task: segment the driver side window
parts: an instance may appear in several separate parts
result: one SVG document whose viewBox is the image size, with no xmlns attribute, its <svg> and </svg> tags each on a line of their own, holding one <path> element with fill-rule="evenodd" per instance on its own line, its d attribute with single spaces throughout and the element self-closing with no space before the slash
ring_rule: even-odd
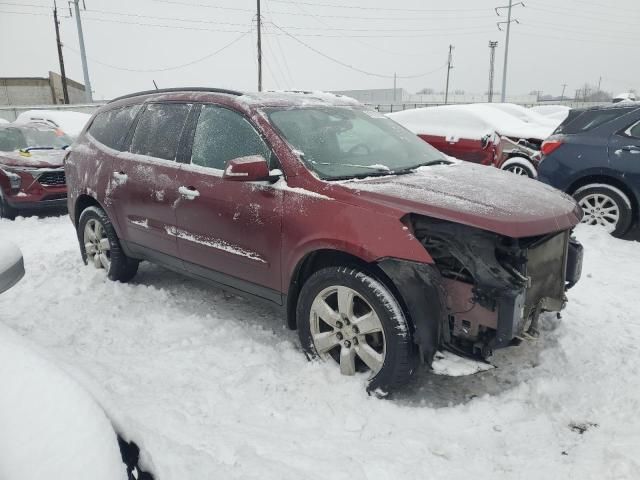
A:
<svg viewBox="0 0 640 480">
<path fill-rule="evenodd" d="M 192 164 L 219 170 L 223 170 L 229 160 L 250 155 L 262 155 L 265 159 L 270 160 L 270 150 L 253 126 L 241 115 L 229 109 L 213 105 L 203 105 L 197 124 L 192 148 L 191 159 Z"/>
<path fill-rule="evenodd" d="M 640 139 L 640 122 L 637 122 L 636 124 L 629 128 L 628 132 L 627 130 L 628 135 L 635 138 Z"/>
</svg>

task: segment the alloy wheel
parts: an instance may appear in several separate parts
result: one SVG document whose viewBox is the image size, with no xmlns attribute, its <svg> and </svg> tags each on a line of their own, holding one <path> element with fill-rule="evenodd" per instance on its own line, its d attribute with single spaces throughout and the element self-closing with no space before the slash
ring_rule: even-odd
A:
<svg viewBox="0 0 640 480">
<path fill-rule="evenodd" d="M 111 252 L 110 243 L 103 226 L 100 222 L 93 218 L 88 220 L 85 226 L 83 242 L 88 262 L 92 263 L 97 269 L 104 268 L 108 273 L 111 262 L 110 254 Z"/>
<path fill-rule="evenodd" d="M 607 232 L 611 233 L 615 230 L 620 219 L 620 211 L 616 202 L 610 197 L 601 193 L 592 193 L 582 198 L 579 203 L 584 212 L 582 223 L 593 225 L 600 225 L 606 228 Z"/>
<path fill-rule="evenodd" d="M 512 173 L 518 175 L 530 177 L 529 173 L 526 168 L 520 165 L 515 164 L 508 167 L 505 170 Z"/>
<path fill-rule="evenodd" d="M 343 375 L 354 375 L 357 370 L 369 369 L 372 377 L 380 371 L 384 363 L 385 355 L 385 339 L 382 324 L 376 312 L 366 300 L 353 289 L 343 286 L 333 286 L 325 289 L 318 294 L 314 300 L 310 312 L 310 328 L 313 341 L 316 352 L 323 358 L 327 359 L 331 358 L 337 362 Z"/>
</svg>

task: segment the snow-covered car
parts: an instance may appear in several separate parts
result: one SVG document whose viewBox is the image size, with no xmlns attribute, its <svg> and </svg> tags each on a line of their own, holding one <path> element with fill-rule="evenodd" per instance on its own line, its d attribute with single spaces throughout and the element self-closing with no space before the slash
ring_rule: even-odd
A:
<svg viewBox="0 0 640 480">
<path fill-rule="evenodd" d="M 22 254 L 18 247 L 9 242 L 0 242 L 0 293 L 3 293 L 17 283 L 24 275 L 24 264 Z"/>
<path fill-rule="evenodd" d="M 17 124 L 36 123 L 42 123 L 62 130 L 73 139 L 77 137 L 91 117 L 91 115 L 81 112 L 53 110 L 29 110 L 20 114 L 13 123 Z"/>
<path fill-rule="evenodd" d="M 612 99 L 612 103 L 629 102 L 634 102 L 636 101 L 636 97 L 635 93 L 631 92 L 624 92 L 617 95 Z"/>
<path fill-rule="evenodd" d="M 508 113 L 484 104 L 470 104 L 466 105 L 448 105 L 407 110 L 387 115 L 445 154 L 470 162 L 492 166 L 535 179 L 540 146 L 547 137 L 552 134 L 554 126 L 526 123 Z"/>
<path fill-rule="evenodd" d="M 0 124 L 9 123 L 9 121 L 3 118 L 0 118 Z"/>
<path fill-rule="evenodd" d="M 493 108 L 513 116 L 523 122 L 529 124 L 546 126 L 555 129 L 559 125 L 560 121 L 558 121 L 553 117 L 544 116 L 537 112 L 523 106 L 511 103 L 486 103 L 478 105 L 484 105 L 488 107 Z"/>
<path fill-rule="evenodd" d="M 17 214 L 27 212 L 39 212 L 52 209 L 62 209 L 66 207 L 67 188 L 63 165 L 63 159 L 71 139 L 59 129 L 42 124 L 27 124 L 23 125 L 3 124 L 0 127 L 0 218 L 14 218 Z"/>
<path fill-rule="evenodd" d="M 127 442 L 118 435 L 104 411 L 89 393 L 27 341 L 0 322 L 0 480 L 76 479 L 85 478 L 100 480 L 152 479 L 151 475 L 138 467 L 139 448 L 132 442 Z M 17 283 L 24 276 L 24 264 L 20 249 L 12 243 L 0 241 L 0 294 Z"/>
</svg>

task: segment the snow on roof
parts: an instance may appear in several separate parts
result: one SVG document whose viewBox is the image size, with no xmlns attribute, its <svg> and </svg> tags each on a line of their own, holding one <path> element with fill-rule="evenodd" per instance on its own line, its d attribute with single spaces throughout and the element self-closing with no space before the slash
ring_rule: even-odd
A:
<svg viewBox="0 0 640 480">
<path fill-rule="evenodd" d="M 237 101 L 248 105 L 290 106 L 288 105 L 303 106 L 360 106 L 361 104 L 356 100 L 350 97 L 317 90 L 313 91 L 307 91 L 297 90 L 295 91 L 279 91 L 257 92 L 251 92 L 235 98 Z"/>
<path fill-rule="evenodd" d="M 529 110 L 533 111 L 541 115 L 546 116 L 555 115 L 561 113 L 567 113 L 571 108 L 565 105 L 536 105 L 529 108 Z"/>
<path fill-rule="evenodd" d="M 555 128 L 559 125 L 554 119 L 550 118 L 517 104 L 509 103 L 484 103 L 478 105 L 484 105 L 491 108 L 494 108 L 509 114 L 528 124 L 536 124 Z"/>
<path fill-rule="evenodd" d="M 614 100 L 626 100 L 635 101 L 636 97 L 635 93 L 631 92 L 624 92 L 619 94 L 614 97 Z"/>
<path fill-rule="evenodd" d="M 0 118 L 0 124 L 10 123 L 9 121 L 3 118 Z"/>
<path fill-rule="evenodd" d="M 60 128 L 66 133 L 73 137 L 77 137 L 92 116 L 86 113 L 70 111 L 48 110 L 29 110 L 20 114 L 14 123 L 19 124 L 29 123 L 35 121 L 41 121 L 51 123 Z"/>
<path fill-rule="evenodd" d="M 498 109 L 490 107 L 485 104 L 467 104 L 465 105 L 448 105 L 407 110 L 388 114 L 391 118 L 417 134 L 427 134 L 452 138 L 459 138 L 480 139 L 495 132 L 508 137 L 523 138 L 546 139 L 553 131 L 554 127 L 534 124 L 528 124 Z"/>
</svg>

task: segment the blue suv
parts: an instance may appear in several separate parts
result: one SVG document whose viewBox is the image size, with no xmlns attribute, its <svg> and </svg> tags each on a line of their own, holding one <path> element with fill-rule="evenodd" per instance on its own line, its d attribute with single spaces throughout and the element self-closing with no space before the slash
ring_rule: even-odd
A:
<svg viewBox="0 0 640 480">
<path fill-rule="evenodd" d="M 635 102 L 572 110 L 567 118 L 541 146 L 542 157 L 538 171 L 538 179 L 554 187 L 573 195 L 584 211 L 583 223 L 603 226 L 615 236 L 619 237 L 625 234 L 638 219 L 638 209 L 640 198 L 640 104 Z"/>
</svg>

